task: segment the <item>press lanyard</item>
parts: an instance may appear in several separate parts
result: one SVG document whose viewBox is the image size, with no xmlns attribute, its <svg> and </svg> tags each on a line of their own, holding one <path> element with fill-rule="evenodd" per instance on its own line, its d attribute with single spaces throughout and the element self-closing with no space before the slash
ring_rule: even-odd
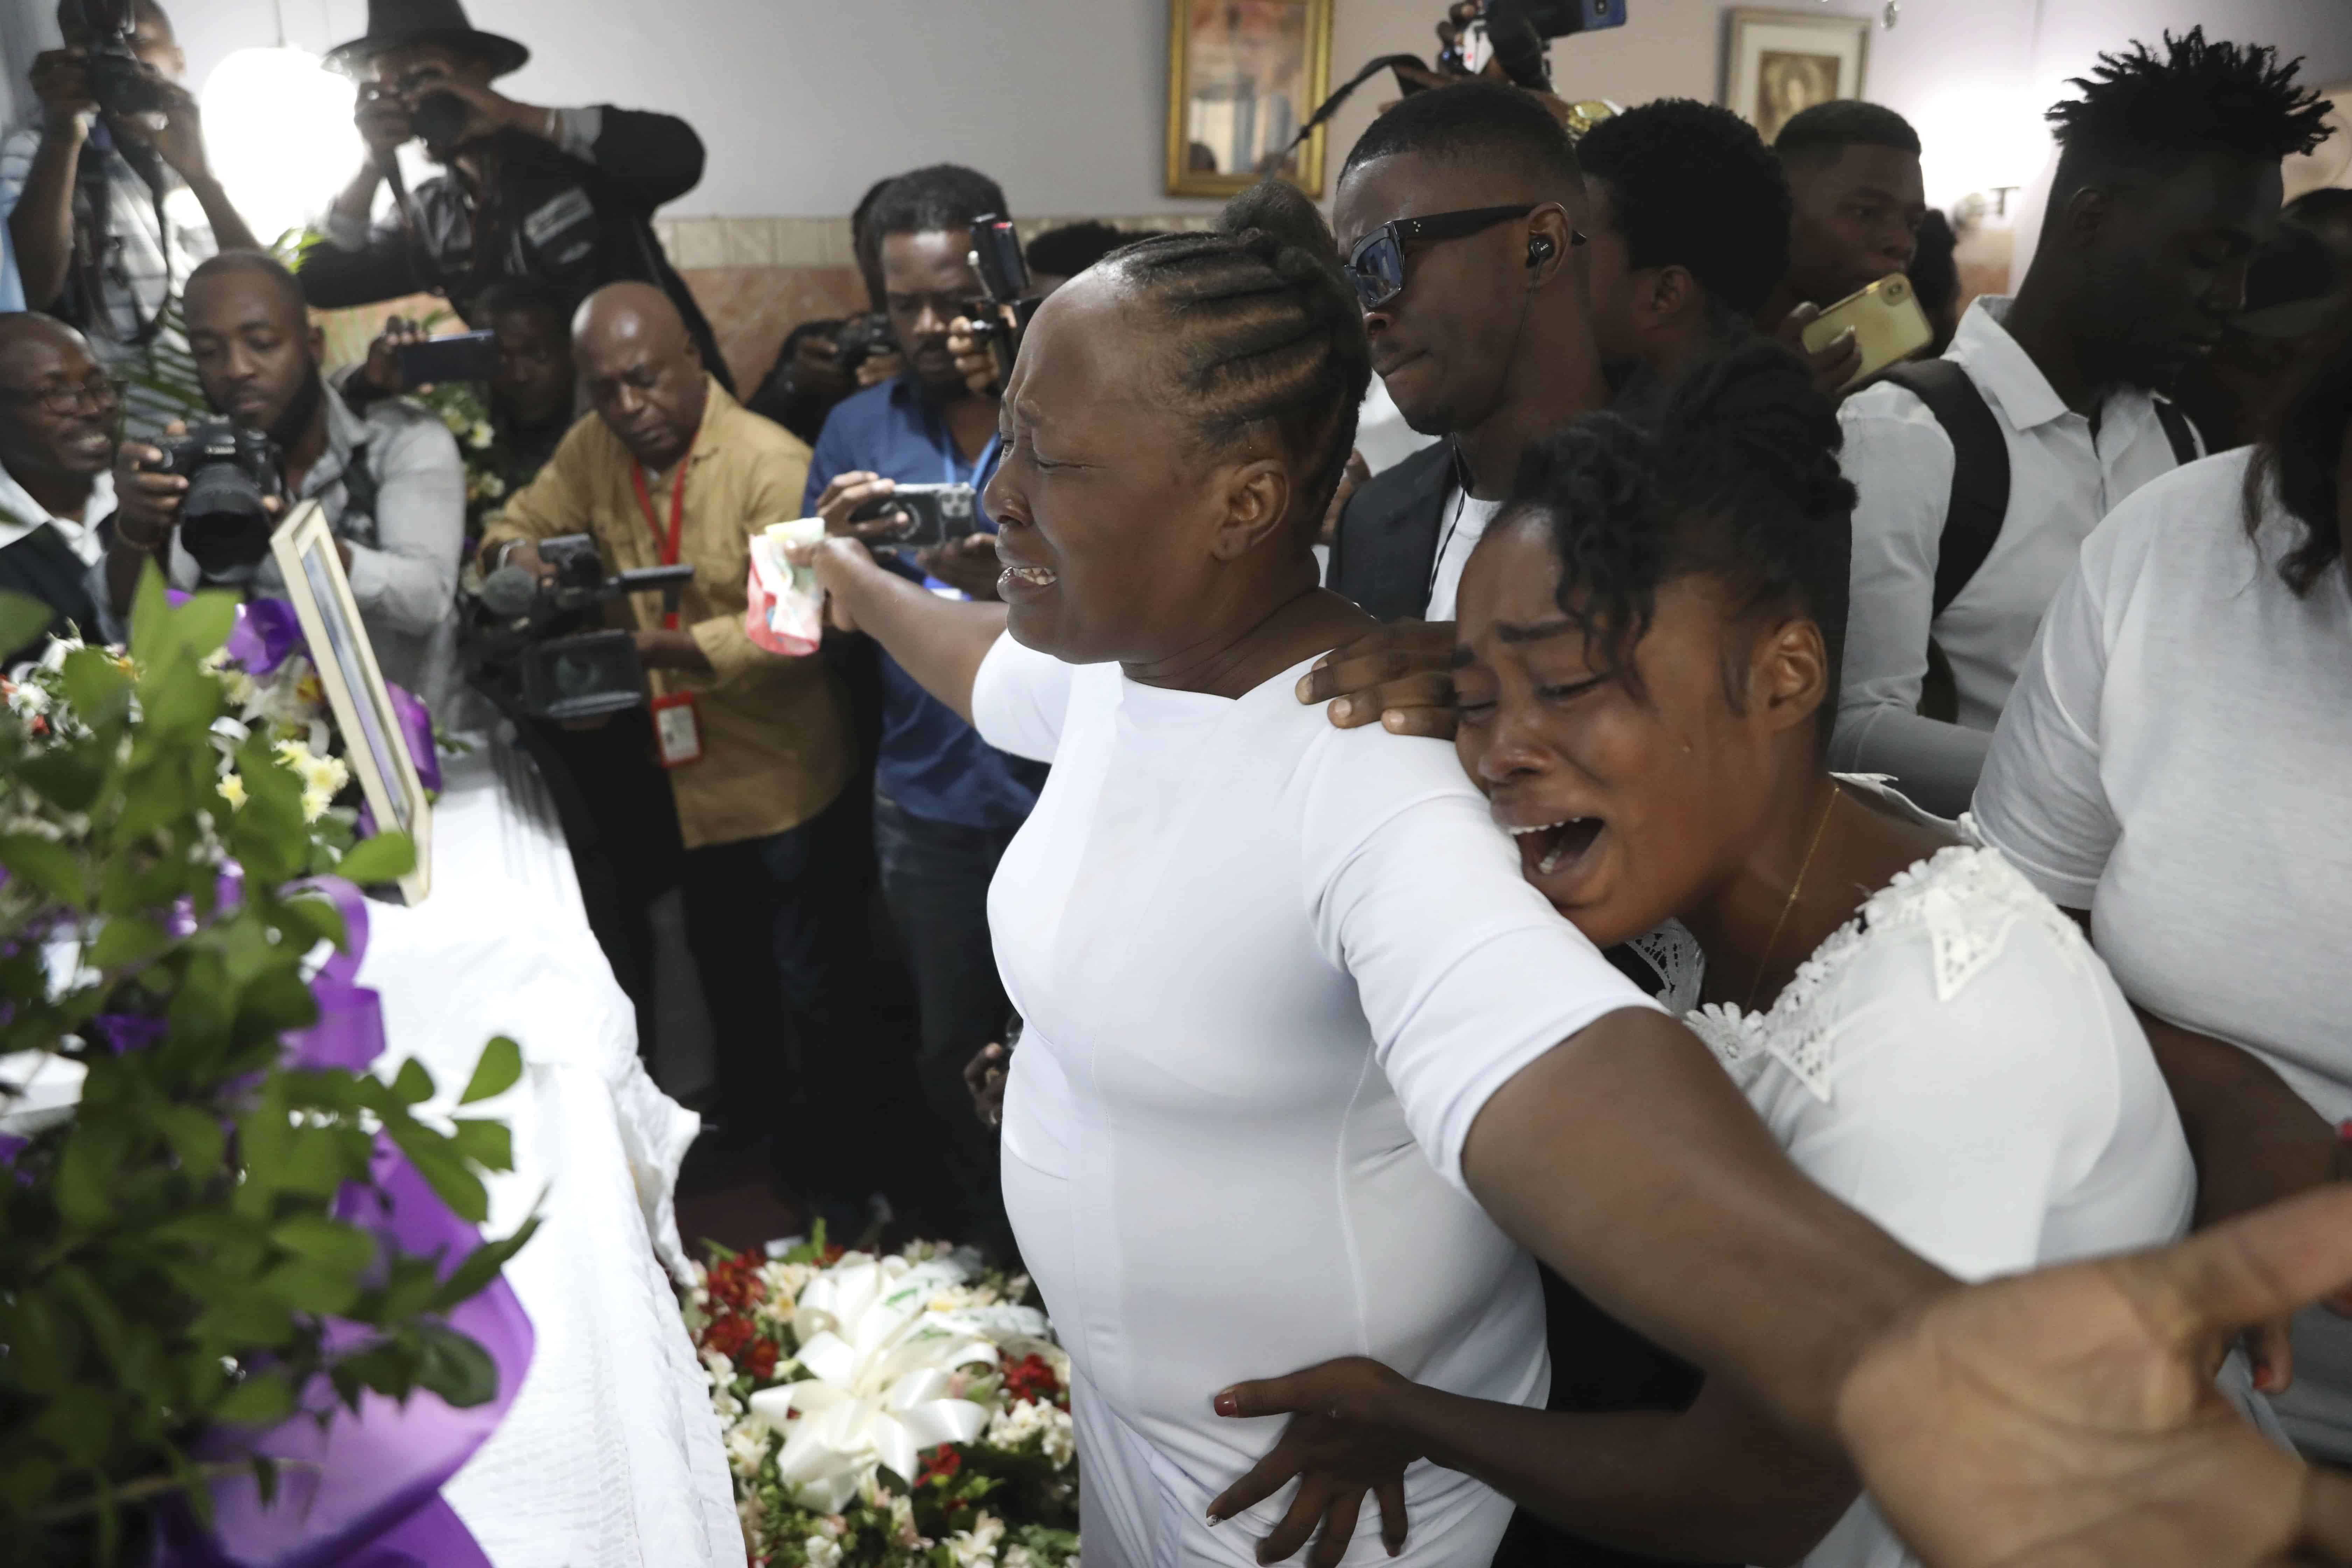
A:
<svg viewBox="0 0 2352 1568">
<path fill-rule="evenodd" d="M 659 525 L 642 462 L 633 460 L 632 474 L 635 493 L 660 554 L 660 563 L 666 566 L 677 564 L 681 542 L 683 510 L 688 469 L 694 450 L 692 442 L 677 466 L 674 481 L 669 529 L 666 540 Z M 664 629 L 677 630 L 679 623 L 678 610 L 672 608 L 665 614 Z"/>
</svg>

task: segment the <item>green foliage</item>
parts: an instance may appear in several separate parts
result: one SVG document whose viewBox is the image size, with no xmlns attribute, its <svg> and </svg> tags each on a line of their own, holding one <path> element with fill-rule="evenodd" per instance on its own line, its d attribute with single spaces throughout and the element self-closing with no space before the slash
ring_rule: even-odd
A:
<svg viewBox="0 0 2352 1568">
<path fill-rule="evenodd" d="M 266 736 L 242 744 L 243 804 L 222 795 L 215 723 L 235 712 L 213 664 L 234 614 L 226 595 L 168 605 L 152 569 L 136 599 L 131 658 L 92 647 L 69 652 L 55 674 L 62 705 L 0 715 L 0 1111 L 40 1072 L 76 1063 L 88 1073 L 72 1116 L 35 1131 L 0 1174 L 0 1562 L 109 1561 L 138 1552 L 137 1510 L 173 1491 L 206 1505 L 190 1444 L 208 1425 L 282 1419 L 316 1378 L 350 1404 L 369 1389 L 399 1398 L 425 1388 L 458 1405 L 493 1398 L 497 1372 L 481 1348 L 446 1326 L 447 1311 L 488 1285 L 531 1229 L 477 1251 L 444 1282 L 432 1258 L 395 1255 L 375 1231 L 336 1217 L 338 1194 L 367 1185 L 379 1134 L 390 1140 L 453 1209 L 478 1222 L 487 1209 L 483 1173 L 511 1168 L 510 1138 L 498 1121 L 439 1116 L 432 1077 L 412 1061 L 393 1079 L 281 1066 L 282 1036 L 318 1019 L 304 965 L 320 943 L 346 941 L 343 919 L 324 896 L 284 885 L 333 858 L 303 815 L 300 781 L 271 763 Z M 415 858 L 405 838 L 385 835 L 350 849 L 345 864 L 368 879 L 396 878 Z M 500 1091 L 521 1072 L 512 1041 L 487 1049 L 465 1092 L 469 1102 Z M 322 1342 L 329 1315 L 373 1329 L 355 1349 L 330 1356 Z M 0 596 L 0 633 L 20 614 Z"/>
</svg>

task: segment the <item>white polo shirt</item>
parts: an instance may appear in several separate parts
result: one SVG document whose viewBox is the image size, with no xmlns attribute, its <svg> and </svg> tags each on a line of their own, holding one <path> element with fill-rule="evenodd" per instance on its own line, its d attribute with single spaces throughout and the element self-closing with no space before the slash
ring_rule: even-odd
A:
<svg viewBox="0 0 2352 1568">
<path fill-rule="evenodd" d="M 1832 752 L 1832 765 L 1843 771 L 1892 774 L 1914 800 L 1948 816 L 1966 808 L 1999 717 L 2046 607 L 2074 563 L 2082 541 L 2114 506 L 2142 485 L 2179 466 L 2152 395 L 2137 388 L 2111 393 L 2094 424 L 2067 407 L 2002 322 L 2011 300 L 1983 296 L 1967 311 L 1946 357 L 1959 364 L 1983 396 L 2006 438 L 2011 474 L 2009 506 L 2000 535 L 1979 571 L 1941 616 L 1933 613 L 1934 585 L 1955 465 L 1953 442 L 1922 400 L 1907 389 L 1883 383 L 1850 397 L 1841 408 L 1843 471 L 1860 493 L 1853 518 L 1851 591 L 1841 698 Z M 1958 725 L 1917 715 L 1930 631 L 1951 662 L 1958 696 Z"/>
</svg>

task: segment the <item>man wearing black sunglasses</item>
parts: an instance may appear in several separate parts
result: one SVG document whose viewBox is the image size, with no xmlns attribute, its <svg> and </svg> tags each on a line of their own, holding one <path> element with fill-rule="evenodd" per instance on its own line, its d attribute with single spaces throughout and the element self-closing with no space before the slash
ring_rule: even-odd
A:
<svg viewBox="0 0 2352 1568">
<path fill-rule="evenodd" d="M 91 569 L 104 554 L 99 526 L 114 510 L 113 467 L 121 396 L 78 331 L 43 315 L 0 314 L 0 588 L 40 599 L 57 613 L 45 635 L 75 627 L 95 637 L 100 624 L 88 586 Z M 0 649 L 0 668 L 38 651 L 37 647 Z"/>
<path fill-rule="evenodd" d="M 1507 492 L 1526 444 L 1606 404 L 1609 396 L 1590 319 L 1581 233 L 1586 202 L 1581 177 L 1566 132 L 1535 97 L 1506 86 L 1472 82 L 1412 95 L 1373 122 L 1340 174 L 1334 212 L 1336 233 L 1363 306 L 1374 369 L 1412 428 L 1449 437 L 1368 480 L 1341 513 L 1331 564 L 1331 585 L 1393 625 L 1337 653 L 1300 684 L 1302 701 L 1330 701 L 1332 721 L 1347 728 L 1377 721 L 1400 733 L 1451 735 L 1452 604 L 1463 564 Z"/>
</svg>

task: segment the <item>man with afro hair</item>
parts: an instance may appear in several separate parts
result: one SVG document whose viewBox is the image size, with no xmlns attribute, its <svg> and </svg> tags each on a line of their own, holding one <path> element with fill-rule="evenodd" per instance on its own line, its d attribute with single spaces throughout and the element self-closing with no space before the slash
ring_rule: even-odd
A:
<svg viewBox="0 0 2352 1568">
<path fill-rule="evenodd" d="M 2107 56 L 2047 115 L 2062 151 L 2037 252 L 2014 298 L 1980 297 L 1967 312 L 1944 359 L 1902 368 L 1843 405 L 1845 470 L 1861 495 L 1853 518 L 1853 592 L 1832 760 L 1843 770 L 1892 774 L 1920 805 L 1949 816 L 1967 808 L 1996 723 L 2045 609 L 2094 525 L 2129 493 L 2201 452 L 2198 436 L 2162 394 L 2243 305 L 2249 261 L 2280 219 L 2283 157 L 2312 148 L 2326 134 L 2324 103 L 2270 47 L 2208 40 L 2200 29 Z"/>
</svg>

